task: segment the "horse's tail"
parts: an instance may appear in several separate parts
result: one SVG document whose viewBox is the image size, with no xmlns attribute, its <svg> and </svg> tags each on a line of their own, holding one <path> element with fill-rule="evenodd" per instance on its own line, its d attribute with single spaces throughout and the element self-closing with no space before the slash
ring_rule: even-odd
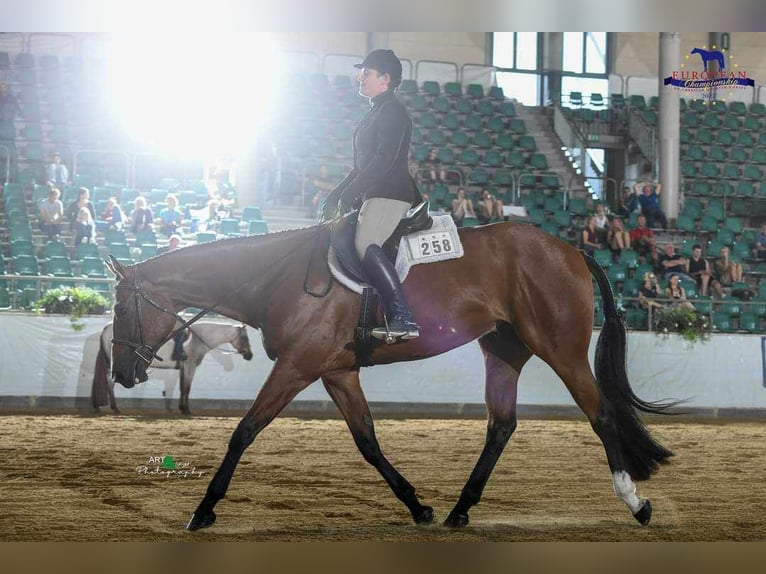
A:
<svg viewBox="0 0 766 574">
<path fill-rule="evenodd" d="M 108 383 L 109 359 L 106 351 L 104 348 L 103 337 L 99 338 L 99 348 L 96 360 L 92 385 L 92 403 L 95 408 L 108 405 L 109 404 L 108 389 Z"/>
<path fill-rule="evenodd" d="M 605 321 L 598 339 L 595 354 L 595 368 L 596 380 L 603 400 L 605 400 L 604 408 L 615 420 L 620 432 L 620 441 L 627 470 L 634 480 L 647 480 L 658 468 L 659 463 L 663 463 L 674 454 L 663 447 L 653 439 L 639 417 L 639 411 L 657 414 L 664 413 L 671 407 L 675 406 L 677 402 L 651 402 L 645 401 L 636 396 L 630 386 L 626 370 L 626 330 L 621 311 L 617 309 L 611 285 L 603 269 L 589 254 L 583 252 L 583 256 L 590 272 L 594 277 L 600 289 L 603 301 Z"/>
</svg>

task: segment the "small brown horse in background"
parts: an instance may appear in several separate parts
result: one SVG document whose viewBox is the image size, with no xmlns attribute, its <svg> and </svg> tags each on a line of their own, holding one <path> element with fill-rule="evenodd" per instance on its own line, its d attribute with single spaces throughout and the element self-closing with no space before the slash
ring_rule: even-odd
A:
<svg viewBox="0 0 766 574">
<path fill-rule="evenodd" d="M 517 381 L 523 366 L 534 353 L 549 364 L 563 381 L 604 445 L 616 492 L 640 523 L 647 524 L 651 516 L 650 502 L 637 496 L 634 481 L 647 479 L 673 454 L 654 441 L 640 420 L 638 411 L 661 413 L 668 405 L 644 402 L 635 396 L 628 382 L 625 363 L 626 332 L 606 275 L 594 260 L 552 236 L 524 224 L 505 223 L 459 230 L 466 254 L 461 258 L 413 267 L 403 287 L 421 328 L 421 337 L 394 345 L 379 345 L 371 356 L 376 364 L 415 360 L 434 356 L 478 339 L 485 358 L 488 423 L 485 446 L 445 524 L 451 527 L 465 526 L 503 449 L 516 428 Z M 114 312 L 113 377 L 127 388 L 146 379 L 146 367 L 157 347 L 173 333 L 176 312 L 187 307 L 208 308 L 261 330 L 266 353 L 276 362 L 254 402 L 231 436 L 225 456 L 187 527 L 193 531 L 215 523 L 214 505 L 224 497 L 237 463 L 247 447 L 299 392 L 320 378 L 342 414 L 363 457 L 379 471 L 397 497 L 406 505 L 417 524 L 433 521 L 433 508 L 421 504 L 412 485 L 392 466 L 379 449 L 369 408 L 362 390 L 352 341 L 360 307 L 360 296 L 334 282 L 325 298 L 306 294 L 307 267 L 318 262 L 329 241 L 328 225 L 264 236 L 222 240 L 185 248 L 127 267 L 112 259 L 111 268 L 119 278 Z M 594 377 L 587 359 L 594 314 L 593 274 L 604 302 L 605 322 L 597 343 Z"/>
</svg>

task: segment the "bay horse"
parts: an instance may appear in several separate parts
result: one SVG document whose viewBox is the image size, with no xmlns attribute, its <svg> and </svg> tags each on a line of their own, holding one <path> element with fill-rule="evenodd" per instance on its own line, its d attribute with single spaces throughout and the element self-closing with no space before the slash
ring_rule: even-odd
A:
<svg viewBox="0 0 766 574">
<path fill-rule="evenodd" d="M 200 321 L 191 326 L 189 338 L 183 344 L 188 359 L 180 361 L 179 376 L 180 387 L 179 396 L 179 409 L 183 414 L 190 415 L 189 396 L 194 376 L 205 355 L 211 350 L 220 350 L 229 345 L 248 362 L 253 356 L 245 325 L 235 325 L 209 321 Z M 93 406 L 96 411 L 108 400 L 110 407 L 115 414 L 119 414 L 113 389 L 114 381 L 109 375 L 112 357 L 113 324 L 110 322 L 102 329 L 94 371 L 92 390 L 92 398 Z M 173 343 L 169 342 L 160 348 L 157 354 L 161 360 L 152 362 L 151 368 L 174 369 L 177 362 L 171 359 Z"/>
<path fill-rule="evenodd" d="M 428 358 L 478 339 L 484 358 L 488 423 L 484 448 L 456 503 L 443 524 L 461 528 L 469 523 L 469 509 L 478 503 L 495 464 L 516 427 L 517 382 L 523 366 L 534 353 L 558 374 L 603 444 L 616 493 L 642 525 L 648 524 L 651 516 L 650 500 L 638 498 L 634 482 L 648 479 L 673 454 L 655 441 L 639 418 L 639 412 L 662 413 L 673 403 L 644 402 L 633 393 L 626 374 L 626 331 L 605 272 L 593 259 L 558 239 L 526 224 L 506 222 L 458 230 L 466 255 L 460 258 L 413 267 L 404 283 L 405 295 L 421 327 L 420 338 L 376 347 L 371 355 L 375 365 Z M 376 468 L 418 524 L 433 522 L 433 508 L 420 503 L 413 487 L 381 453 L 368 405 L 363 394 L 352 341 L 361 303 L 359 295 L 332 281 L 323 297 L 308 287 L 308 268 L 321 264 L 329 242 L 330 226 L 323 225 L 262 236 L 225 239 L 179 249 L 128 267 L 111 258 L 110 267 L 118 278 L 114 311 L 113 378 L 128 388 L 146 379 L 146 368 L 157 347 L 173 335 L 176 312 L 189 306 L 210 309 L 261 330 L 265 352 L 275 363 L 259 393 L 231 436 L 225 456 L 186 528 L 193 531 L 215 523 L 214 506 L 223 498 L 242 453 L 296 395 L 319 378 L 342 414 L 364 459 Z M 593 275 L 602 296 L 605 319 L 597 344 L 594 375 L 587 360 L 594 315 Z"/>
</svg>

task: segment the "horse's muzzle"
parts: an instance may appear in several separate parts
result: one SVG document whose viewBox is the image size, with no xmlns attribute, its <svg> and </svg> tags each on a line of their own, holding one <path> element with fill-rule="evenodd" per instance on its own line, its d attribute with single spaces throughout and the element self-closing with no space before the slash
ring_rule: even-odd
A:
<svg viewBox="0 0 766 574">
<path fill-rule="evenodd" d="M 114 381 L 126 388 L 133 388 L 138 383 L 145 382 L 148 378 L 145 365 L 140 361 L 135 361 L 130 368 L 131 376 L 125 376 L 122 371 L 117 371 L 113 373 Z"/>
<path fill-rule="evenodd" d="M 253 357 L 253 353 L 250 351 L 243 353 L 242 356 L 245 360 L 250 361 Z"/>
</svg>

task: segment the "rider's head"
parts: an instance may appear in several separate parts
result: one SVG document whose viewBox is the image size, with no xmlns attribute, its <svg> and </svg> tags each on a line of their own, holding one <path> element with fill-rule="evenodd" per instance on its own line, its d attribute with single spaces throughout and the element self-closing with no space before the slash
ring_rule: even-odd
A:
<svg viewBox="0 0 766 574">
<path fill-rule="evenodd" d="M 367 97 L 372 98 L 388 90 L 395 90 L 401 82 L 402 76 L 402 63 L 392 50 L 379 49 L 371 51 L 362 63 L 353 66 L 361 70 L 358 76 L 360 94 Z"/>
</svg>

